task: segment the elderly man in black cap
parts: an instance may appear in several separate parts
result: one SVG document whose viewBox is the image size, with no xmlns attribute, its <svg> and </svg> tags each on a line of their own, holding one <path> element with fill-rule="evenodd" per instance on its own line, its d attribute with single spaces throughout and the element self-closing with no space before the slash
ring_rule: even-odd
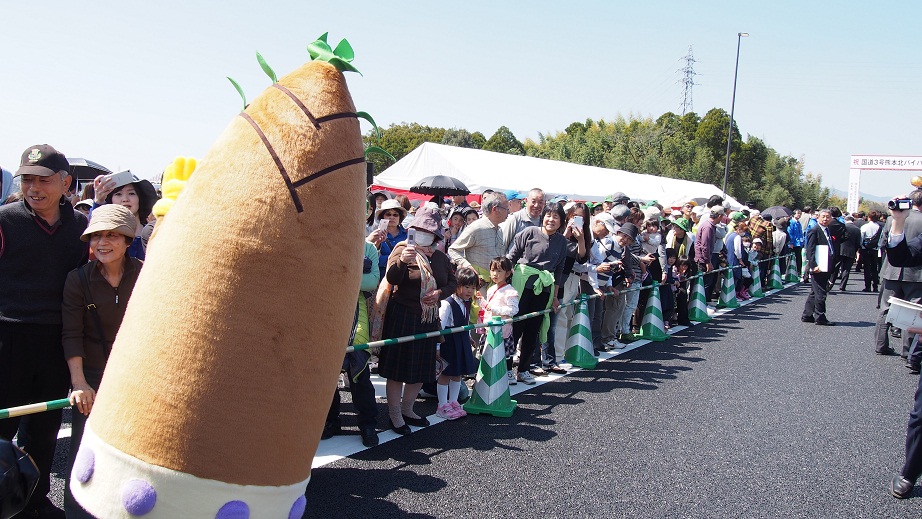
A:
<svg viewBox="0 0 922 519">
<path fill-rule="evenodd" d="M 15 175 L 21 177 L 22 201 L 0 207 L 0 342 L 0 408 L 64 398 L 68 394 L 69 376 L 62 345 L 62 302 L 65 280 L 69 271 L 87 262 L 88 248 L 80 237 L 88 225 L 84 214 L 75 211 L 65 196 L 70 186 L 69 165 L 64 155 L 46 144 L 29 147 L 22 155 L 21 166 Z M 32 415 L 23 425 L 19 440 L 22 448 L 33 457 L 41 473 L 38 485 L 22 517 L 64 517 L 64 513 L 46 498 L 50 488 L 50 474 L 62 413 L 58 410 Z M 11 440 L 20 426 L 19 418 L 0 420 L 0 438 Z"/>
</svg>

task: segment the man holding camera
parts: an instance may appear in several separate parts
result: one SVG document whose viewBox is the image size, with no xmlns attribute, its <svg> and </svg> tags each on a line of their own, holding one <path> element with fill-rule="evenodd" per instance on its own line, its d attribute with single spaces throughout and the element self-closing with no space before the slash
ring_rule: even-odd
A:
<svg viewBox="0 0 922 519">
<path fill-rule="evenodd" d="M 880 274 L 884 287 L 880 303 L 880 312 L 877 320 L 875 334 L 875 352 L 880 355 L 891 355 L 896 352 L 889 344 L 888 324 L 886 320 L 889 310 L 889 300 L 891 296 L 917 303 L 922 302 L 922 266 L 895 266 L 891 261 L 890 249 L 884 257 Z M 893 217 L 889 218 L 884 227 L 881 238 L 881 245 L 888 243 L 894 221 L 898 216 L 902 221 L 899 230 L 906 236 L 914 237 L 922 232 L 922 194 L 922 190 L 915 190 L 907 199 L 893 200 L 889 204 L 893 210 Z M 910 351 L 913 333 L 903 333 L 901 355 L 907 359 L 906 366 L 914 373 L 919 373 L 922 356 L 922 349 L 917 347 L 915 351 Z"/>
<path fill-rule="evenodd" d="M 914 230 L 909 227 L 911 217 L 917 219 L 918 210 L 922 204 L 922 191 L 917 190 L 910 196 L 911 204 L 915 210 L 907 210 L 905 199 L 892 201 L 887 205 L 891 208 L 892 218 L 888 219 L 886 237 L 881 243 L 886 249 L 887 263 L 894 267 L 907 268 L 922 267 L 922 233 L 917 225 Z M 895 498 L 904 499 L 910 496 L 916 481 L 922 473 L 922 378 L 914 397 L 914 406 L 907 425 L 905 448 L 905 461 L 900 473 L 891 480 L 890 492 Z M 909 328 L 904 335 L 922 333 L 922 329 Z"/>
</svg>

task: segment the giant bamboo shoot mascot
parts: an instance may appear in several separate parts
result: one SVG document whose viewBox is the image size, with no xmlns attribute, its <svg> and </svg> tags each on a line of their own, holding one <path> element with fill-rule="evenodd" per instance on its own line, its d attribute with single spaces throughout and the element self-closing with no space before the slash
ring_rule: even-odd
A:
<svg viewBox="0 0 922 519">
<path fill-rule="evenodd" d="M 310 469 L 352 326 L 362 267 L 363 237 L 365 171 L 363 145 L 357 115 L 342 72 L 351 69 L 352 51 L 345 39 L 332 51 L 324 37 L 308 47 L 314 60 L 277 81 L 235 118 L 201 161 L 150 242 L 147 258 L 116 340 L 71 476 L 71 487 L 78 502 L 95 517 L 204 518 L 301 518 L 306 506 L 305 495 Z"/>
</svg>

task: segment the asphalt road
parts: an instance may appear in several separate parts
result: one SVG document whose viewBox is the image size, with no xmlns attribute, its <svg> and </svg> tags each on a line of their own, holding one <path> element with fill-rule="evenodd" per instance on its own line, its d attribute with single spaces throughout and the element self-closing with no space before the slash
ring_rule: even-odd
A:
<svg viewBox="0 0 922 519">
<path fill-rule="evenodd" d="M 663 343 L 651 343 L 599 364 L 596 369 L 579 371 L 516 395 L 519 406 L 511 418 L 476 416 L 435 425 L 312 470 L 306 517 L 761 517 L 901 517 L 922 518 L 922 491 L 917 490 L 911 499 L 900 501 L 888 495 L 888 481 L 902 464 L 905 427 L 918 379 L 905 369 L 899 357 L 874 356 L 872 342 L 876 295 L 852 291 L 831 295 L 828 316 L 840 325 L 826 328 L 799 322 L 807 287 L 799 284 L 678 334 Z M 419 401 L 416 412 L 433 414 L 435 403 Z"/>
</svg>

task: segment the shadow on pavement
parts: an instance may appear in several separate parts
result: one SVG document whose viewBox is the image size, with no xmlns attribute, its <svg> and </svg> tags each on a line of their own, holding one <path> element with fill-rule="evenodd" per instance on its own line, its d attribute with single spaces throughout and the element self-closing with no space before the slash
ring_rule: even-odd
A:
<svg viewBox="0 0 922 519">
<path fill-rule="evenodd" d="M 306 494 L 308 506 L 303 518 L 349 518 L 386 517 L 433 518 L 437 515 L 408 513 L 386 499 L 393 493 L 403 491 L 414 493 L 427 493 L 438 492 L 446 487 L 446 483 L 443 479 L 417 473 L 411 470 L 390 470 L 366 468 L 361 469 L 347 468 L 319 468 L 313 470 Z"/>
</svg>

